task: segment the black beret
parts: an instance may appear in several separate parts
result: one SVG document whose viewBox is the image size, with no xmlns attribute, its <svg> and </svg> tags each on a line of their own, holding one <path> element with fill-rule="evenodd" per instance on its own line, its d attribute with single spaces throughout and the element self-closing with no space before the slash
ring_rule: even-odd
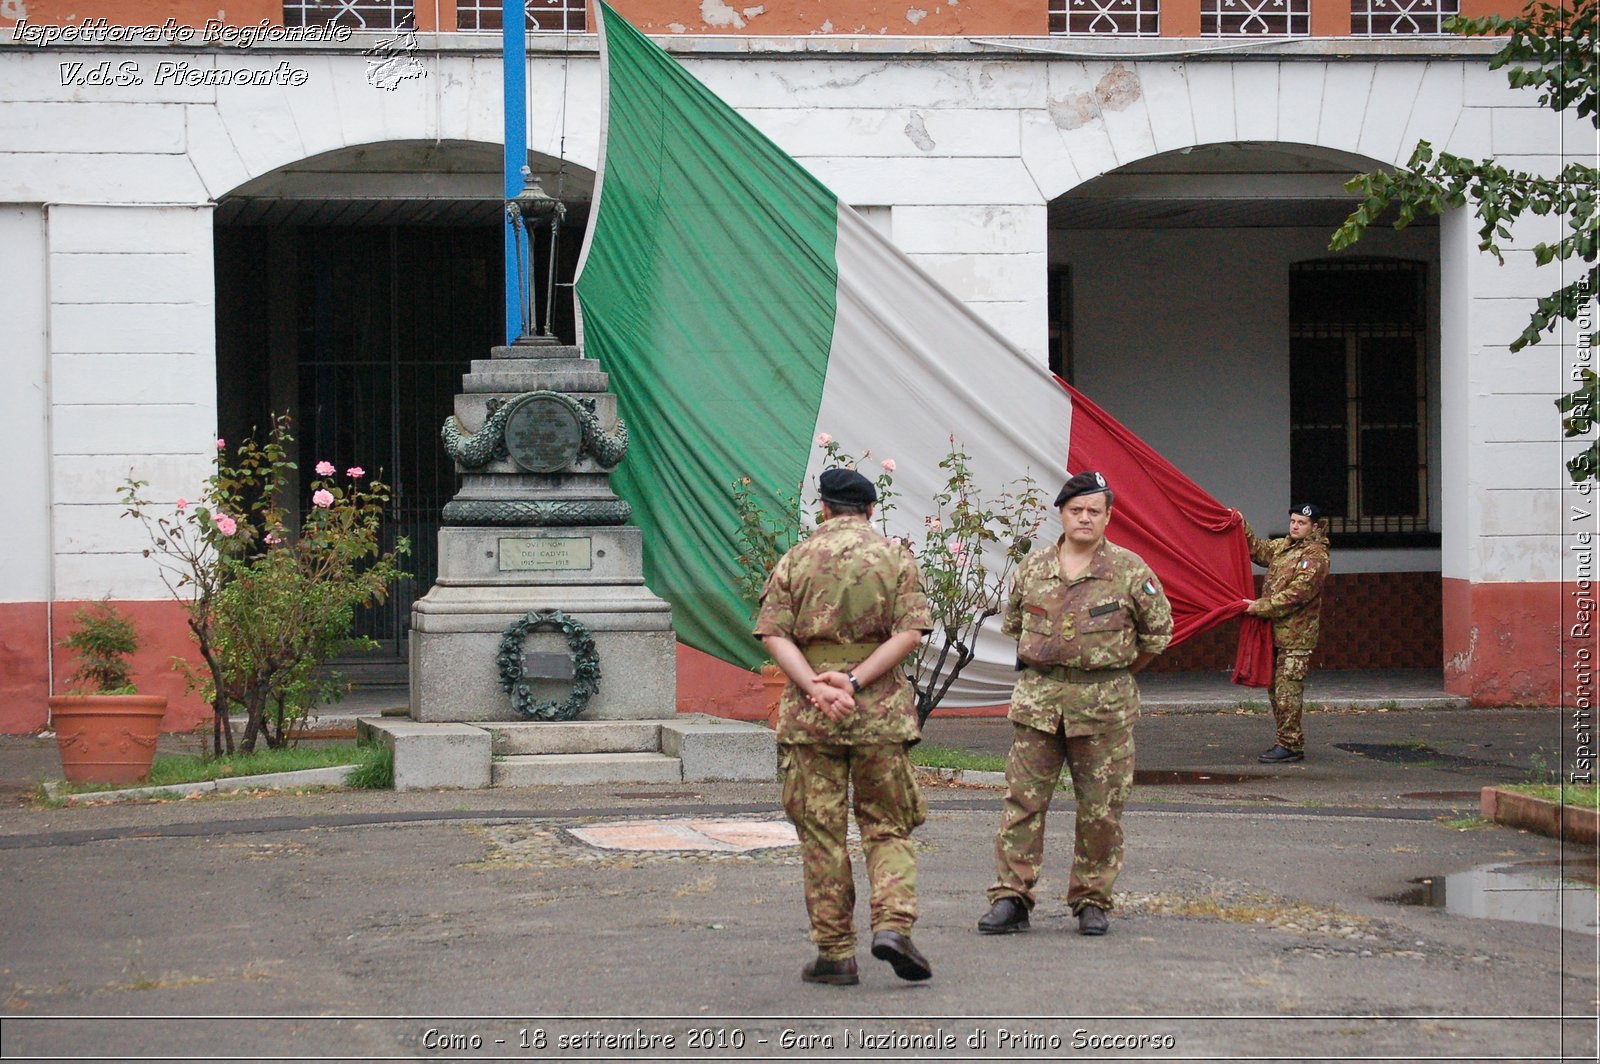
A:
<svg viewBox="0 0 1600 1064">
<path fill-rule="evenodd" d="M 821 472 L 819 479 L 820 497 L 824 502 L 863 505 L 876 503 L 878 493 L 870 480 L 854 470 L 842 468 L 832 468 Z"/>
<path fill-rule="evenodd" d="M 1081 495 L 1103 492 L 1110 494 L 1110 489 L 1103 475 L 1098 472 L 1086 471 L 1071 477 L 1064 485 L 1056 497 L 1054 505 L 1058 509 L 1071 499 Z"/>
<path fill-rule="evenodd" d="M 1323 510 L 1316 504 L 1307 502 L 1291 508 L 1288 512 L 1309 518 L 1313 522 L 1319 521 L 1324 515 Z"/>
</svg>

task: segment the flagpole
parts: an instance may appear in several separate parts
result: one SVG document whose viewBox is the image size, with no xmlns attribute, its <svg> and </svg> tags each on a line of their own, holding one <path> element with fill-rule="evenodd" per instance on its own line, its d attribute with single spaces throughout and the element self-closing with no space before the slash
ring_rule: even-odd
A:
<svg viewBox="0 0 1600 1064">
<path fill-rule="evenodd" d="M 523 7 L 526 0 L 502 0 L 504 128 L 504 200 L 511 201 L 522 191 L 524 185 L 523 170 L 527 163 L 526 62 L 526 21 Z M 507 345 L 512 343 L 525 331 L 522 316 L 522 281 L 525 269 L 531 269 L 531 250 L 525 266 L 519 243 L 516 223 L 503 216 L 505 329 Z"/>
</svg>

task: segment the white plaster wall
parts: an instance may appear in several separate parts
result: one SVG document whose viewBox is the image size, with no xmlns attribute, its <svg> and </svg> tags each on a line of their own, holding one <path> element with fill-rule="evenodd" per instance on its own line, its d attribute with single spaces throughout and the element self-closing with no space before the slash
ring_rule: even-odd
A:
<svg viewBox="0 0 1600 1064">
<path fill-rule="evenodd" d="M 49 452 L 48 429 L 49 397 L 44 213 L 37 205 L 3 204 L 0 209 L 0 291 L 4 294 L 3 349 L 0 359 L 0 451 L 6 455 L 5 485 L 10 504 L 6 520 L 0 521 L 0 602 L 40 602 L 49 598 Z"/>
<path fill-rule="evenodd" d="M 0 203 L 48 203 L 49 371 L 61 383 L 53 429 L 60 595 L 133 594 L 148 586 L 148 566 L 131 565 L 129 526 L 107 515 L 105 496 L 131 458 L 149 463 L 165 495 L 202 473 L 214 421 L 209 204 L 251 178 L 322 152 L 396 139 L 498 140 L 500 131 L 498 59 L 447 52 L 421 56 L 427 74 L 388 91 L 367 84 L 365 56 L 327 49 L 187 54 L 193 64 L 269 68 L 286 58 L 309 73 L 305 86 L 209 88 L 153 84 L 158 52 L 118 51 L 146 74 L 142 86 L 64 87 L 59 63 L 101 53 L 0 48 Z M 1592 129 L 1541 110 L 1533 93 L 1510 90 L 1482 61 L 1420 58 L 1076 60 L 896 53 L 866 59 L 707 55 L 685 55 L 687 66 L 849 201 L 891 207 L 895 237 L 924 268 L 1027 351 L 1045 357 L 1045 217 L 1049 200 L 1103 173 L 1158 153 L 1229 140 L 1281 141 L 1347 149 L 1386 164 L 1403 162 L 1419 136 L 1463 155 L 1497 153 L 1547 169 L 1563 148 L 1592 146 Z M 1559 551 L 1548 549 L 1553 484 L 1525 485 L 1524 465 L 1544 462 L 1556 384 L 1506 359 L 1499 325 L 1549 285 L 1519 251 L 1499 270 L 1448 222 L 1444 234 L 1443 484 L 1446 510 L 1444 571 L 1476 580 L 1546 579 L 1559 572 Z M 1261 441 L 1244 425 L 1205 438 L 1179 415 L 1149 416 L 1164 395 L 1214 393 L 1218 357 L 1235 357 L 1269 407 L 1283 401 L 1282 359 L 1269 347 L 1282 307 L 1245 322 L 1202 315 L 1202 337 L 1161 337 L 1172 317 L 1123 323 L 1147 360 L 1121 377 L 1084 351 L 1081 382 L 1223 499 L 1239 499 L 1255 521 L 1267 524 L 1281 502 L 1263 484 L 1286 481 L 1286 455 L 1249 462 L 1247 478 L 1230 453 Z M 530 58 L 530 148 L 593 168 L 598 148 L 599 66 L 592 55 Z M 1215 274 L 1190 248 L 1172 247 L 1190 278 Z M 1238 262 L 1238 279 L 1262 279 L 1261 263 Z M 1107 251 L 1132 256 L 1131 243 L 1107 237 Z M 1194 284 L 1167 296 L 1194 302 Z"/>
<path fill-rule="evenodd" d="M 215 450 L 216 394 L 211 210 L 207 206 L 59 206 L 49 207 L 48 292 L 49 308 L 55 588 L 57 598 L 156 598 L 164 594 L 155 565 L 140 554 L 148 544 L 136 522 L 123 517 L 117 489 L 130 475 L 149 482 L 146 494 L 168 508 L 177 497 L 199 498 Z"/>
</svg>

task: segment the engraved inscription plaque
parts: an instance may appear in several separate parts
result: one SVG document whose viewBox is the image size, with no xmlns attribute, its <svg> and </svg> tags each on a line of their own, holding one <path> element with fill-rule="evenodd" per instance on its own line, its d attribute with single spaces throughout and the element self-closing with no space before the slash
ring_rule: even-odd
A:
<svg viewBox="0 0 1600 1064">
<path fill-rule="evenodd" d="M 541 537 L 500 538 L 499 542 L 498 567 L 501 572 L 521 571 L 588 570 L 592 568 L 592 542 L 590 537 Z"/>
<path fill-rule="evenodd" d="M 552 473 L 569 467 L 576 461 L 583 441 L 582 425 L 568 404 L 553 396 L 536 396 L 519 403 L 505 425 L 504 438 L 510 457 L 522 469 L 536 473 Z"/>
</svg>

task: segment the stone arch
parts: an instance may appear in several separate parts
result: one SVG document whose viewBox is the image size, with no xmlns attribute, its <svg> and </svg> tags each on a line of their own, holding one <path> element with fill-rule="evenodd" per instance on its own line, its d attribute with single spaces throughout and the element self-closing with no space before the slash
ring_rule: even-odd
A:
<svg viewBox="0 0 1600 1064">
<path fill-rule="evenodd" d="M 1177 63 L 1146 61 L 1051 64 L 1045 107 L 1023 117 L 1023 157 L 1047 201 L 1095 178 L 1151 157 L 1223 143 L 1282 143 L 1361 156 L 1386 166 L 1404 162 L 1419 138 L 1461 154 L 1486 151 L 1487 128 L 1460 120 L 1467 102 L 1461 61 L 1206 60 L 1192 57 Z"/>
</svg>

